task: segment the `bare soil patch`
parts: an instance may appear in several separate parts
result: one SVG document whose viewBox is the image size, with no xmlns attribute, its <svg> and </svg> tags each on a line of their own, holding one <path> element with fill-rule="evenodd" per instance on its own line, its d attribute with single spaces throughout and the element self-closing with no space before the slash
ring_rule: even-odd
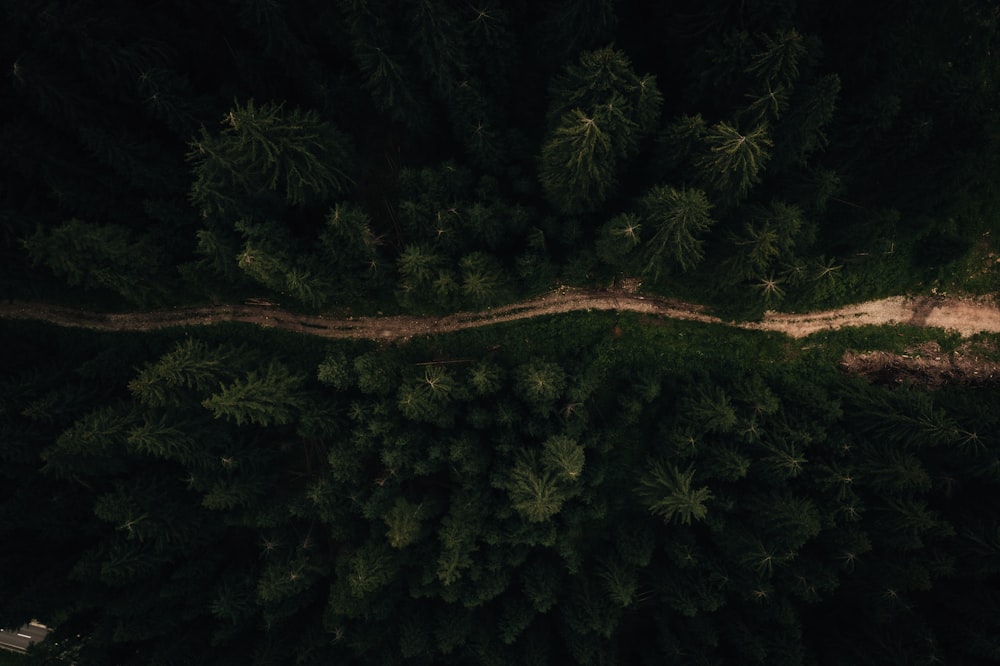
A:
<svg viewBox="0 0 1000 666">
<path fill-rule="evenodd" d="M 1000 311 L 992 299 L 982 298 L 976 299 L 938 296 L 922 297 L 897 296 L 848 306 L 832 310 L 801 314 L 791 314 L 767 312 L 762 322 L 742 325 L 746 328 L 780 331 L 792 337 L 804 337 L 823 330 L 833 330 L 851 326 L 903 324 L 924 327 L 934 327 L 956 332 L 965 338 L 983 332 L 1000 332 Z"/>
<path fill-rule="evenodd" d="M 846 352 L 841 361 L 841 367 L 844 371 L 861 375 L 874 383 L 889 385 L 911 384 L 923 388 L 936 388 L 946 384 L 961 384 L 979 386 L 994 386 L 1000 384 L 1000 363 L 989 359 L 995 357 L 996 349 L 992 343 L 964 342 L 952 352 L 944 352 L 936 342 L 927 342 L 897 354 L 881 351 L 862 352 Z"/>
</svg>

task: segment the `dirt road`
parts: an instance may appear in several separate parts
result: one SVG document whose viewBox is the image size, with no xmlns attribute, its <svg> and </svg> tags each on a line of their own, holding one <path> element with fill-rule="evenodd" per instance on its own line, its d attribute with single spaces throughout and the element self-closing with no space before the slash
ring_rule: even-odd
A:
<svg viewBox="0 0 1000 666">
<path fill-rule="evenodd" d="M 484 311 L 455 313 L 438 317 L 399 316 L 338 318 L 293 314 L 273 306 L 245 305 L 224 305 L 114 314 L 83 311 L 65 307 L 27 302 L 0 303 L 0 318 L 39 320 L 63 326 L 116 331 L 144 331 L 169 327 L 209 325 L 224 322 L 241 322 L 324 337 L 404 341 L 415 336 L 429 335 L 553 314 L 584 310 L 629 311 L 670 318 L 736 326 L 746 329 L 778 331 L 793 337 L 805 337 L 817 331 L 864 325 L 903 324 L 944 328 L 968 336 L 981 332 L 1000 332 L 1000 310 L 991 302 L 938 297 L 895 297 L 848 306 L 833 310 L 801 314 L 767 313 L 761 322 L 731 323 L 705 313 L 703 306 L 661 298 L 603 291 L 592 291 L 563 287 L 542 297 Z"/>
</svg>

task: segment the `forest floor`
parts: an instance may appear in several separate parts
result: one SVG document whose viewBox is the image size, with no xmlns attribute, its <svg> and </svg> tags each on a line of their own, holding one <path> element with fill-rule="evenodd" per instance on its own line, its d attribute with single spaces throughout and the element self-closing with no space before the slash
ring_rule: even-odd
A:
<svg viewBox="0 0 1000 666">
<path fill-rule="evenodd" d="M 145 331 L 172 327 L 208 325 L 225 322 L 241 322 L 323 337 L 405 342 L 415 336 L 432 335 L 555 314 L 590 310 L 631 312 L 676 319 L 728 325 L 745 329 L 777 331 L 798 339 L 817 332 L 854 326 L 899 324 L 921 327 L 938 327 L 968 337 L 981 332 L 1000 333 L 1000 309 L 990 298 L 916 297 L 897 296 L 823 311 L 804 313 L 784 313 L 769 311 L 758 322 L 728 322 L 707 313 L 704 306 L 671 299 L 610 290 L 589 290 L 561 287 L 544 296 L 482 311 L 422 316 L 402 315 L 363 317 L 294 314 L 271 304 L 228 304 L 194 307 L 184 307 L 132 313 L 102 313 L 40 303 L 12 301 L 0 304 L 0 318 L 39 320 L 62 326 L 114 331 Z"/>
</svg>

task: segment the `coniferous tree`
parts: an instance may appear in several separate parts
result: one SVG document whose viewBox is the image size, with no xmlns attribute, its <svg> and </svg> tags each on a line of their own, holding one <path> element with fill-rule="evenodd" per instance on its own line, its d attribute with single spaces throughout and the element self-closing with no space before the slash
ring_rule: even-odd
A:
<svg viewBox="0 0 1000 666">
<path fill-rule="evenodd" d="M 210 269 L 216 275 L 231 283 L 238 281 L 239 253 L 237 247 L 238 240 L 230 233 L 223 229 L 201 229 L 196 232 L 197 243 L 196 252 L 203 257 L 197 263 L 197 267 Z"/>
<path fill-rule="evenodd" d="M 560 511 L 565 500 L 565 495 L 555 474 L 548 466 L 540 467 L 533 455 L 522 455 L 511 470 L 506 485 L 513 507 L 531 522 L 542 522 L 549 519 Z"/>
<path fill-rule="evenodd" d="M 551 201 L 561 212 L 568 213 L 588 212 L 600 205 L 617 186 L 617 164 L 608 121 L 611 113 L 599 113 L 589 116 L 579 109 L 574 109 L 562 117 L 551 138 L 542 149 L 540 176 L 541 183 Z"/>
<path fill-rule="evenodd" d="M 145 305 L 159 300 L 163 296 L 164 286 L 158 282 L 166 278 L 161 272 L 167 261 L 163 251 L 150 237 L 143 237 L 126 228 L 114 225 L 93 225 L 73 218 L 47 233 L 39 227 L 32 236 L 23 240 L 23 245 L 34 263 L 43 263 L 57 275 L 64 277 L 70 286 L 81 286 L 87 289 L 102 288 L 114 291 L 133 303 Z"/>
<path fill-rule="evenodd" d="M 748 68 L 749 72 L 763 81 L 770 85 L 782 85 L 787 86 L 795 82 L 799 76 L 799 64 L 807 49 L 804 37 L 794 29 L 779 32 L 775 37 L 762 35 L 763 49 L 753 56 L 752 63 Z"/>
<path fill-rule="evenodd" d="M 574 440 L 565 436 L 557 435 L 547 439 L 543 445 L 541 461 L 544 467 L 558 474 L 560 479 L 571 480 L 578 479 L 584 469 L 585 455 L 583 447 Z"/>
<path fill-rule="evenodd" d="M 318 201 L 327 201 L 344 193 L 353 184 L 351 147 L 347 138 L 330 122 L 321 120 L 316 112 L 298 110 L 286 111 L 282 105 L 267 103 L 258 108 L 252 99 L 245 104 L 234 106 L 221 121 L 225 128 L 216 136 L 203 129 L 187 158 L 194 164 L 195 181 L 192 187 L 191 199 L 199 210 L 228 219 L 239 218 L 246 210 L 244 199 L 266 192 L 274 192 L 289 204 L 298 205 Z"/>
<path fill-rule="evenodd" d="M 692 488 L 695 470 L 690 467 L 683 471 L 676 467 L 662 461 L 652 461 L 646 473 L 641 477 L 638 492 L 645 502 L 651 512 L 662 517 L 666 522 L 670 522 L 675 518 L 682 524 L 689 524 L 694 520 L 703 520 L 708 512 L 706 504 L 714 496 L 707 486 Z"/>
<path fill-rule="evenodd" d="M 543 145 L 539 178 L 548 198 L 560 212 L 569 214 L 591 212 L 600 206 L 616 189 L 622 162 L 635 156 L 640 141 L 652 131 L 658 119 L 662 99 L 653 76 L 638 77 L 632 70 L 630 60 L 621 51 L 605 48 L 581 54 L 580 59 L 552 82 L 548 116 L 550 129 L 549 138 Z"/>
<path fill-rule="evenodd" d="M 794 97 L 791 107 L 785 117 L 775 124 L 774 168 L 785 168 L 789 165 L 801 166 L 806 164 L 810 156 L 828 146 L 827 128 L 833 121 L 842 82 L 836 74 L 831 74 L 816 80 L 805 86 Z"/>
<path fill-rule="evenodd" d="M 262 373 L 250 371 L 244 380 L 237 379 L 231 385 L 223 385 L 219 393 L 214 394 L 202 402 L 203 406 L 213 412 L 215 418 L 231 418 L 239 425 L 247 423 L 284 425 L 291 422 L 304 406 L 302 391 L 303 377 L 293 374 L 283 363 L 273 360 Z"/>
<path fill-rule="evenodd" d="M 710 215 L 712 205 L 702 191 L 696 190 L 677 189 L 667 186 L 660 186 L 652 189 L 640 199 L 638 208 L 650 239 L 643 246 L 644 273 L 651 276 L 654 281 L 673 266 L 678 266 L 684 271 L 694 268 L 703 258 L 703 241 L 700 236 L 706 233 L 715 222 Z"/>
<path fill-rule="evenodd" d="M 561 394 L 566 385 L 566 375 L 564 370 L 556 363 L 536 359 L 530 363 L 519 366 L 515 369 L 514 378 L 516 386 L 523 400 L 529 404 L 533 410 L 540 414 L 548 414 L 553 410 L 555 401 Z"/>
<path fill-rule="evenodd" d="M 483 253 L 473 253 L 462 258 L 459 265 L 461 273 L 461 293 L 472 305 L 481 306 L 490 303 L 496 299 L 502 280 L 502 270 L 497 261 L 490 255 Z"/>
<path fill-rule="evenodd" d="M 744 134 L 728 123 L 720 122 L 708 129 L 705 135 L 704 147 L 695 157 L 694 162 L 699 178 L 722 199 L 729 202 L 736 202 L 744 199 L 750 189 L 763 179 L 763 171 L 769 160 L 773 144 L 766 126 L 761 124 Z"/>
<path fill-rule="evenodd" d="M 617 215 L 602 226 L 598 238 L 596 248 L 598 257 L 603 261 L 613 266 L 619 266 L 623 267 L 627 257 L 641 242 L 642 223 L 638 215 L 627 213 Z"/>
<path fill-rule="evenodd" d="M 164 355 L 154 364 L 148 364 L 128 385 L 129 391 L 143 404 L 150 407 L 162 407 L 168 405 L 184 405 L 187 401 L 183 389 L 202 394 L 215 387 L 223 380 L 233 377 L 233 368 L 239 356 L 238 349 L 226 346 L 219 346 L 213 349 L 203 342 L 193 337 L 176 344 L 173 350 Z"/>
</svg>

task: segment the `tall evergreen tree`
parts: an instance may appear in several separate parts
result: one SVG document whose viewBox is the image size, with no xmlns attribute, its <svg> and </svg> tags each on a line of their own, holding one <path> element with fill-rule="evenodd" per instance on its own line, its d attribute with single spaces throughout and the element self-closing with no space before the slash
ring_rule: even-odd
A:
<svg viewBox="0 0 1000 666">
<path fill-rule="evenodd" d="M 548 116 L 550 131 L 542 150 L 540 180 L 548 198 L 560 212 L 569 214 L 593 211 L 606 201 L 616 188 L 623 161 L 630 159 L 637 153 L 640 141 L 651 133 L 658 119 L 662 100 L 653 76 L 638 77 L 632 70 L 630 60 L 621 51 L 605 48 L 581 54 L 579 62 L 569 66 L 564 73 L 553 80 Z"/>
<path fill-rule="evenodd" d="M 725 121 L 712 126 L 706 133 L 703 150 L 695 156 L 695 166 L 701 180 L 724 200 L 734 202 L 742 200 L 753 186 L 762 180 L 764 168 L 769 160 L 773 144 L 766 126 L 761 125 L 744 134 Z"/>
<path fill-rule="evenodd" d="M 694 268 L 704 256 L 702 236 L 712 227 L 714 222 L 710 215 L 712 205 L 702 191 L 685 189 L 679 190 L 669 186 L 659 186 L 649 191 L 639 202 L 638 209 L 650 239 L 643 246 L 644 274 L 652 276 L 653 281 L 676 265 L 685 271 Z"/>
<path fill-rule="evenodd" d="M 238 379 L 229 385 L 223 385 L 220 392 L 213 395 L 203 401 L 203 406 L 213 412 L 216 418 L 231 418 L 239 425 L 246 423 L 265 425 L 275 424 L 280 425 L 292 422 L 304 405 L 302 391 L 303 377 L 294 374 L 282 363 L 272 360 L 262 374 L 252 369 L 243 380 Z"/>
<path fill-rule="evenodd" d="M 680 524 L 689 524 L 694 520 L 703 520 L 709 512 L 706 503 L 714 496 L 707 486 L 692 488 L 695 471 L 692 467 L 682 471 L 678 468 L 662 461 L 652 461 L 647 471 L 640 479 L 640 485 L 637 491 L 647 505 L 651 513 L 661 516 L 667 523 L 676 518 Z"/>
<path fill-rule="evenodd" d="M 134 304 L 147 305 L 160 301 L 164 296 L 165 285 L 161 282 L 169 280 L 163 271 L 167 261 L 163 248 L 150 237 L 140 235 L 122 226 L 89 224 L 77 219 L 72 219 L 46 233 L 40 226 L 32 236 L 23 239 L 23 245 L 35 264 L 43 263 L 72 286 L 81 286 L 87 289 L 106 289 L 116 292 Z"/>
<path fill-rule="evenodd" d="M 268 103 L 257 107 L 252 99 L 242 105 L 237 104 L 221 119 L 225 129 L 215 136 L 203 128 L 199 137 L 192 142 L 188 157 L 194 166 L 195 181 L 192 187 L 191 198 L 196 207 L 207 214 L 220 214 L 225 219 L 239 218 L 247 211 L 244 200 L 264 192 L 273 192 L 292 205 L 331 200 L 346 192 L 352 184 L 353 158 L 349 139 L 330 122 L 322 120 L 316 112 L 296 109 L 287 112 L 281 104 Z"/>
</svg>

